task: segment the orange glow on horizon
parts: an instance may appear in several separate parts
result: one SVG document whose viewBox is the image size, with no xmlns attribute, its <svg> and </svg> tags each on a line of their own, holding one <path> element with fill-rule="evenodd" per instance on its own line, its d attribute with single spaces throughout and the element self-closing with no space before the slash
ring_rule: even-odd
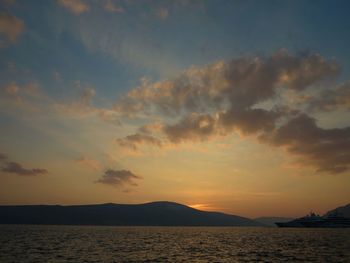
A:
<svg viewBox="0 0 350 263">
<path fill-rule="evenodd" d="M 207 211 L 218 211 L 218 208 L 216 208 L 212 206 L 209 204 L 192 204 L 188 205 L 189 207 L 200 210 Z"/>
</svg>

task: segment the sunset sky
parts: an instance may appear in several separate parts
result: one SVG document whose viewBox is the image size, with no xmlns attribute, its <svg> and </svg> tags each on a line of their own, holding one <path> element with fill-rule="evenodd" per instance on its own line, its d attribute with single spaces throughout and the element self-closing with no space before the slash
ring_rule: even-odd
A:
<svg viewBox="0 0 350 263">
<path fill-rule="evenodd" d="M 174 201 L 205 210 L 215 210 L 249 217 L 266 216 L 302 216 L 311 210 L 321 213 L 350 202 L 350 1 L 326 1 L 268 1 L 134 0 L 0 0 L 0 204 L 78 204 L 101 203 L 142 203 L 161 200 Z"/>
</svg>

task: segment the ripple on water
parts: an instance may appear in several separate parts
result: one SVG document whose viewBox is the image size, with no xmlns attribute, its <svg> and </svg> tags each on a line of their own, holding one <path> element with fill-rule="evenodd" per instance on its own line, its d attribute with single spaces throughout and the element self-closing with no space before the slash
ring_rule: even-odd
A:
<svg viewBox="0 0 350 263">
<path fill-rule="evenodd" d="M 134 227 L 46 226 L 0 225 L 0 263 L 15 262 L 50 262 L 54 263 L 69 262 L 219 262 L 340 262 L 350 262 L 350 229 L 289 229 L 267 228 L 226 228 L 214 227 L 210 228 L 200 227 Z"/>
</svg>

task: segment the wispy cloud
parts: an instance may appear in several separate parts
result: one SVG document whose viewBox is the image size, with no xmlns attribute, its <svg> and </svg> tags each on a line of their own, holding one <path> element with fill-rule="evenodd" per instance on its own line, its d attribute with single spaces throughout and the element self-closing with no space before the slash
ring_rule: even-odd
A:
<svg viewBox="0 0 350 263">
<path fill-rule="evenodd" d="M 82 156 L 82 157 L 75 159 L 75 161 L 76 163 L 86 167 L 92 170 L 96 171 L 101 170 L 101 165 L 99 161 L 89 158 Z"/>
<path fill-rule="evenodd" d="M 116 13 L 123 13 L 124 11 L 124 9 L 123 8 L 119 6 L 111 0 L 107 0 L 104 6 L 104 9 L 109 12 Z"/>
<path fill-rule="evenodd" d="M 5 95 L 18 102 L 23 102 L 26 98 L 24 97 L 36 97 L 40 96 L 41 92 L 38 84 L 34 82 L 24 85 L 20 86 L 16 83 L 14 82 L 7 85 L 3 88 Z"/>
<path fill-rule="evenodd" d="M 57 111 L 70 116 L 85 116 L 95 112 L 95 107 L 92 106 L 92 100 L 94 97 L 96 93 L 95 89 L 91 87 L 86 87 L 82 89 L 81 88 L 79 96 L 76 98 L 70 98 L 70 102 L 60 103 L 56 103 L 55 102 L 54 107 Z M 80 83 L 79 86 L 80 88 Z"/>
<path fill-rule="evenodd" d="M 48 99 L 39 86 L 37 82 L 32 82 L 25 84 L 20 85 L 15 82 L 13 82 L 0 87 L 0 91 L 2 104 L 3 104 L 1 108 L 5 110 L 6 106 L 8 108 L 7 110 L 13 111 L 13 109 L 27 111 L 32 112 L 39 111 L 41 108 L 43 103 L 45 104 Z"/>
<path fill-rule="evenodd" d="M 119 126 L 121 124 L 119 119 L 120 117 L 118 113 L 111 109 L 102 107 L 97 107 L 93 105 L 93 100 L 96 95 L 96 92 L 94 88 L 89 86 L 82 88 L 79 83 L 79 93 L 76 97 L 71 97 L 66 101 L 60 101 L 62 102 L 55 101 L 48 107 L 53 107 L 54 111 L 68 118 L 74 118 L 76 119 L 88 117 L 95 117 L 105 122 Z"/>
<path fill-rule="evenodd" d="M 87 12 L 90 8 L 88 4 L 85 1 L 81 0 L 58 0 L 58 3 L 69 10 L 71 12 L 77 15 Z"/>
<path fill-rule="evenodd" d="M 168 17 L 169 13 L 168 9 L 164 7 L 161 7 L 157 9 L 156 12 L 156 16 L 159 18 L 164 20 L 165 19 Z"/>
<path fill-rule="evenodd" d="M 25 27 L 24 22 L 20 19 L 8 13 L 0 12 L 0 48 L 3 48 L 11 44 L 15 43 L 23 31 Z"/>
</svg>

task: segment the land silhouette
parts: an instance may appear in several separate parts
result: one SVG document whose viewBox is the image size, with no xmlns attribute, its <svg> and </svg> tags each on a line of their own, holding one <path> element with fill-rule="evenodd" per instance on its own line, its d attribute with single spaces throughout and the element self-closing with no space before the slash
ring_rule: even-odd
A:
<svg viewBox="0 0 350 263">
<path fill-rule="evenodd" d="M 0 224 L 22 224 L 55 225 L 94 225 L 117 226 L 275 226 L 275 221 L 284 222 L 292 220 L 292 218 L 270 217 L 262 217 L 254 219 L 218 212 L 211 212 L 198 210 L 179 203 L 164 201 L 159 201 L 142 204 L 116 204 L 112 203 L 84 205 L 71 205 L 67 206 L 63 205 L 6 205 L 0 206 Z M 335 212 L 346 217 L 350 217 L 350 203 L 348 205 L 336 208 L 326 213 L 325 216 Z"/>
<path fill-rule="evenodd" d="M 162 201 L 135 205 L 125 204 L 115 204 L 111 203 L 91 205 L 74 205 L 70 206 L 52 205 L 36 205 L 14 206 L 0 206 L 0 224 L 42 224 L 65 225 L 84 225 L 147 226 L 263 226 L 263 224 L 248 218 L 216 212 L 210 212 L 198 210 L 184 205 L 172 202 Z"/>
</svg>

